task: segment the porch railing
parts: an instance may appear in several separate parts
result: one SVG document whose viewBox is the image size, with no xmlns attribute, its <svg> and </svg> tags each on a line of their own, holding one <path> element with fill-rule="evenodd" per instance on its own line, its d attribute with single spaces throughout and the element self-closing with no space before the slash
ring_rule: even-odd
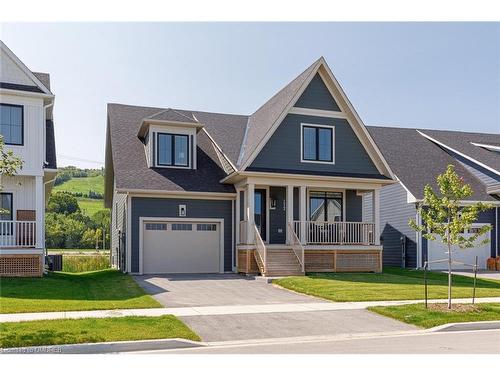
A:
<svg viewBox="0 0 500 375">
<path fill-rule="evenodd" d="M 19 221 L 9 220 L 11 221 L 0 220 L 0 248 L 9 248 L 24 247 L 28 248 L 36 246 L 36 221 Z"/>
<path fill-rule="evenodd" d="M 300 264 L 302 273 L 303 272 L 305 272 L 304 250 L 304 249 L 293 227 L 292 223 L 288 223 L 289 229 L 289 235 L 290 237 L 289 242 Z"/>
<path fill-rule="evenodd" d="M 254 225 L 254 234 L 256 253 L 262 263 L 262 268 L 261 273 L 264 275 L 267 269 L 267 249 L 264 242 L 263 241 L 259 232 L 258 228 Z"/>
<path fill-rule="evenodd" d="M 305 230 L 305 243 L 310 244 L 315 244 L 360 245 L 371 245 L 375 244 L 375 224 L 367 222 L 333 222 L 311 221 L 304 222 Z M 302 221 L 293 221 L 293 228 L 296 235 L 300 238 L 300 229 Z"/>
</svg>

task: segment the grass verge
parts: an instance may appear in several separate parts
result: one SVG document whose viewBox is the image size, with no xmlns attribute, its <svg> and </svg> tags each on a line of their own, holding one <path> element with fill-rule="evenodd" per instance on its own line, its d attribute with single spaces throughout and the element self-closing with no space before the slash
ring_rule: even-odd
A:
<svg viewBox="0 0 500 375">
<path fill-rule="evenodd" d="M 127 341 L 153 339 L 181 338 L 200 341 L 199 336 L 177 318 L 170 315 L 158 317 L 130 317 L 93 319 L 95 318 L 51 320 L 11 323 L 0 323 L 0 346 L 4 348 L 29 346 L 52 345 L 120 341 Z"/>
<path fill-rule="evenodd" d="M 304 276 L 294 276 L 272 281 L 277 285 L 294 291 L 334 301 L 356 301 L 411 300 L 424 299 L 424 286 L 423 271 L 386 267 L 381 274 L 365 273 L 311 273 Z M 428 272 L 429 298 L 447 298 L 447 274 L 439 272 Z M 472 297 L 473 278 L 453 274 L 453 285 L 452 294 L 453 298 L 466 297 Z M 500 281 L 479 279 L 477 281 L 476 297 L 493 297 L 500 296 Z"/>
<path fill-rule="evenodd" d="M 99 271 L 73 274 L 57 272 L 51 273 L 41 278 L 0 278 L 0 313 L 44 312 L 53 311 L 65 311 L 111 309 L 146 308 L 161 307 L 161 305 L 149 295 L 129 276 L 115 270 Z"/>
<path fill-rule="evenodd" d="M 426 309 L 424 304 L 417 304 L 394 306 L 383 306 L 369 307 L 368 310 L 403 322 L 425 328 L 429 328 L 449 323 L 496 320 L 500 320 L 500 303 L 482 303 L 474 305 L 478 308 L 473 311 L 445 311 L 445 309 L 438 310 Z"/>
</svg>

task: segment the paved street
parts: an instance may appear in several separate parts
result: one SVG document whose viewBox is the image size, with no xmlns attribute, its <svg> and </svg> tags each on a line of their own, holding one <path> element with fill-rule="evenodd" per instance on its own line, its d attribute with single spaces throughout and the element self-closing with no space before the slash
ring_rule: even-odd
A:
<svg viewBox="0 0 500 375">
<path fill-rule="evenodd" d="M 326 339 L 310 340 L 278 340 L 271 342 L 235 343 L 231 345 L 225 345 L 187 349 L 154 351 L 138 353 L 177 354 L 311 354 L 500 354 L 500 330 L 487 330 L 481 331 L 421 333 L 396 334 L 392 336 Z"/>
</svg>

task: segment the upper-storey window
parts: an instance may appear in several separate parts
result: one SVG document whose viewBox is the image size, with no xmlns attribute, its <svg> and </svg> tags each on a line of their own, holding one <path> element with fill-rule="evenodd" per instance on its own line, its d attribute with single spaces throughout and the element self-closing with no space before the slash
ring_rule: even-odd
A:
<svg viewBox="0 0 500 375">
<path fill-rule="evenodd" d="M 157 133 L 157 166 L 164 166 L 189 167 L 189 136 L 187 135 L 162 133 Z"/>
<path fill-rule="evenodd" d="M 4 104 L 0 104 L 0 133 L 3 137 L 6 144 L 13 145 L 23 145 L 23 106 L 17 105 Z"/>
<path fill-rule="evenodd" d="M 332 126 L 317 126 L 306 124 L 302 124 L 302 161 L 333 163 L 334 161 L 334 131 Z"/>
</svg>

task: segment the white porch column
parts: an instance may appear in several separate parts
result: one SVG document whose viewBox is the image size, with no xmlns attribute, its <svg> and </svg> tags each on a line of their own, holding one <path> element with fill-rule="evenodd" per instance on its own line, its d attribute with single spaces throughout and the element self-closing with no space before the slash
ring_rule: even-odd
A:
<svg viewBox="0 0 500 375">
<path fill-rule="evenodd" d="M 294 187 L 289 185 L 287 185 L 286 196 L 286 218 L 287 222 L 286 225 L 287 243 L 290 244 L 291 242 L 291 231 L 290 226 L 294 227 L 293 226 L 293 213 L 294 209 L 293 204 L 293 197 Z"/>
<path fill-rule="evenodd" d="M 304 186 L 300 186 L 299 199 L 299 204 L 300 208 L 299 212 L 300 228 L 300 239 L 302 244 L 306 244 L 306 223 L 305 223 L 307 219 L 306 214 L 306 187 Z"/>
<path fill-rule="evenodd" d="M 35 243 L 36 248 L 43 249 L 45 245 L 44 240 L 44 187 L 43 176 L 35 176 L 35 190 L 36 224 L 36 245 Z"/>
<path fill-rule="evenodd" d="M 254 243 L 254 194 L 255 186 L 252 182 L 247 185 L 246 197 L 247 215 L 246 220 L 247 218 L 247 243 L 252 244 Z"/>
<path fill-rule="evenodd" d="M 374 240 L 376 245 L 380 245 L 380 233 L 381 235 L 380 228 L 380 189 L 374 189 L 372 197 L 373 197 L 373 205 L 372 203 L 373 211 L 373 217 L 375 229 L 374 232 Z"/>
<path fill-rule="evenodd" d="M 234 230 L 235 236 L 235 244 L 239 244 L 240 242 L 240 223 L 241 219 L 240 214 L 240 190 L 237 189 L 236 192 L 237 194 L 235 208 L 235 232 Z"/>
</svg>

